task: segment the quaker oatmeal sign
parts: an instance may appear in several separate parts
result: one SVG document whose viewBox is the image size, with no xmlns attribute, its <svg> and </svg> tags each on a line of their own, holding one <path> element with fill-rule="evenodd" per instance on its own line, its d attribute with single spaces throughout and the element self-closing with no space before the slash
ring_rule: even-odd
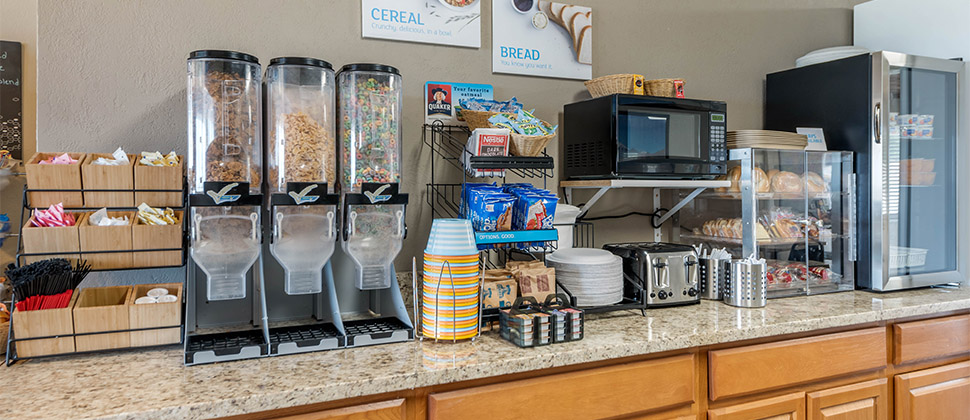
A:
<svg viewBox="0 0 970 420">
<path fill-rule="evenodd" d="M 493 0 L 492 5 L 492 65 L 494 73 L 508 73 L 561 78 L 589 80 L 592 74 L 592 57 L 593 15 L 592 8 L 544 0 Z"/>
<path fill-rule="evenodd" d="M 481 0 L 361 0 L 362 34 L 364 38 L 375 38 L 479 48 L 481 44 Z"/>
</svg>

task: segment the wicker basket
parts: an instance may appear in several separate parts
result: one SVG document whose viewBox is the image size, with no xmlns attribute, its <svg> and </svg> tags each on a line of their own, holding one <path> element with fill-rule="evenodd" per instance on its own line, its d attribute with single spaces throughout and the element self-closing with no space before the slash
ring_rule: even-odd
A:
<svg viewBox="0 0 970 420">
<path fill-rule="evenodd" d="M 677 85 L 679 84 L 682 90 L 685 85 L 684 79 L 654 79 L 644 81 L 645 94 L 650 96 L 671 97 L 677 97 Z"/>
<path fill-rule="evenodd" d="M 511 133 L 510 138 L 510 155 L 519 156 L 526 156 L 530 157 L 539 156 L 546 146 L 556 135 L 555 133 L 546 135 L 536 136 L 524 135 L 516 133 Z"/>
<path fill-rule="evenodd" d="M 597 78 L 584 82 L 584 84 L 593 98 L 615 94 L 635 94 L 635 84 L 639 79 L 641 82 L 644 76 L 635 74 L 615 74 Z"/>
<path fill-rule="evenodd" d="M 485 111 L 476 111 L 464 109 L 461 112 L 470 130 L 474 130 L 478 128 L 491 128 L 491 125 L 488 120 L 491 116 L 499 114 L 499 112 Z"/>
</svg>

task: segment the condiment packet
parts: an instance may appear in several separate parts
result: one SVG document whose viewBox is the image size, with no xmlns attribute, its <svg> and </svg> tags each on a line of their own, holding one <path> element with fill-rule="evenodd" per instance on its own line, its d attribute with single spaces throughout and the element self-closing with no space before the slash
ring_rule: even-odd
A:
<svg viewBox="0 0 970 420">
<path fill-rule="evenodd" d="M 118 166 L 121 166 L 130 164 L 130 161 L 127 155 L 121 147 L 120 147 L 112 153 L 112 158 L 107 158 L 101 157 L 92 162 L 93 165 Z"/>
<path fill-rule="evenodd" d="M 169 208 L 163 210 L 149 206 L 145 203 L 143 203 L 138 206 L 137 218 L 142 224 L 151 225 L 169 225 L 176 224 L 179 222 L 173 210 Z"/>
<path fill-rule="evenodd" d="M 163 156 L 160 152 L 156 151 L 157 152 L 141 152 L 142 157 L 139 161 L 140 165 L 153 166 L 178 166 L 178 157 L 175 151 L 170 152 L 169 154 Z"/>
<path fill-rule="evenodd" d="M 39 162 L 39 164 L 74 164 L 78 162 L 77 160 L 72 158 L 66 153 L 64 154 L 48 158 Z"/>
<path fill-rule="evenodd" d="M 128 220 L 127 216 L 117 217 L 109 217 L 106 208 L 99 209 L 91 215 L 89 219 L 89 224 L 96 226 L 122 226 L 128 224 Z"/>
<path fill-rule="evenodd" d="M 75 217 L 70 213 L 65 213 L 62 202 L 51 206 L 47 210 L 39 209 L 35 209 L 33 212 L 32 226 L 39 227 L 57 227 L 74 226 L 76 222 Z"/>
</svg>

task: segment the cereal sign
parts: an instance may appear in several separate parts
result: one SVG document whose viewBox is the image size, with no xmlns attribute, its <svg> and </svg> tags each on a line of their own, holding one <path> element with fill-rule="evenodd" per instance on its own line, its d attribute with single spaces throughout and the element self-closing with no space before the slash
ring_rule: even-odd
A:
<svg viewBox="0 0 970 420">
<path fill-rule="evenodd" d="M 362 37 L 367 38 L 375 38 L 479 48 L 481 44 L 481 11 L 480 0 L 362 0 Z"/>
</svg>

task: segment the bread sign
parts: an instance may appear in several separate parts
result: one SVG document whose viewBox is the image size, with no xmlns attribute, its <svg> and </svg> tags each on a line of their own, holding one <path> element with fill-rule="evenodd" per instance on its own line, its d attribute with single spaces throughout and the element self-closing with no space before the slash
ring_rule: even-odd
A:
<svg viewBox="0 0 970 420">
<path fill-rule="evenodd" d="M 493 72 L 579 79 L 591 78 L 593 22 L 593 10 L 588 7 L 544 0 L 493 0 Z"/>
</svg>

